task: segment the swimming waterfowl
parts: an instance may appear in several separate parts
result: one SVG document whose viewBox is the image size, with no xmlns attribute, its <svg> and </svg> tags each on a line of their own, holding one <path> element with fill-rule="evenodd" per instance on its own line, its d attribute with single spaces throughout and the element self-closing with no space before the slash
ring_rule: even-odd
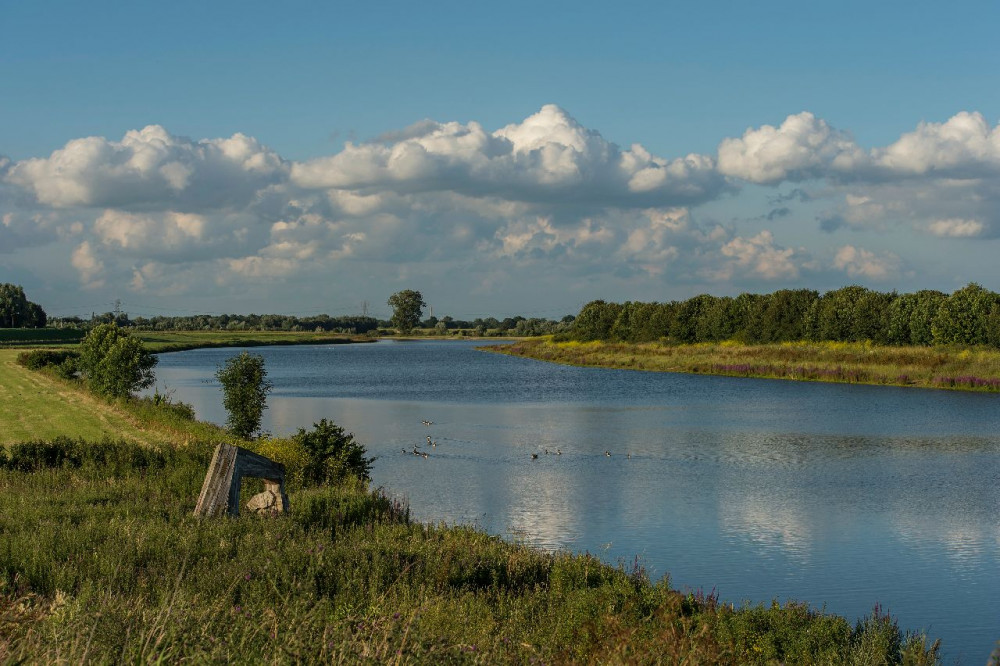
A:
<svg viewBox="0 0 1000 666">
<path fill-rule="evenodd" d="M 433 424 L 433 422 L 429 420 L 421 420 L 422 424 L 426 426 L 429 426 Z"/>
<path fill-rule="evenodd" d="M 536 453 L 531 454 L 531 456 L 532 460 L 538 459 L 538 454 Z"/>
<path fill-rule="evenodd" d="M 607 457 L 611 457 L 611 454 L 609 450 L 606 450 L 605 452 L 605 456 Z"/>
</svg>

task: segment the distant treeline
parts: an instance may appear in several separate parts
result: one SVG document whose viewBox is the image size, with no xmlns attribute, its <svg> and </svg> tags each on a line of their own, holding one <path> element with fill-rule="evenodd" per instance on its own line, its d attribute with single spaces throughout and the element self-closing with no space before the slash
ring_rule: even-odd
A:
<svg viewBox="0 0 1000 666">
<path fill-rule="evenodd" d="M 260 315 L 254 314 L 241 314 L 140 317 L 131 318 L 125 313 L 106 312 L 88 319 L 77 317 L 51 318 L 49 324 L 53 327 L 87 329 L 98 324 L 116 322 L 119 326 L 149 331 L 229 330 L 299 331 L 365 334 L 374 331 L 388 332 L 393 327 L 390 321 L 363 316 L 342 316 L 334 317 L 324 314 L 307 317 L 271 314 Z M 446 316 L 439 319 L 432 316 L 421 322 L 419 326 L 437 334 L 450 332 L 465 331 L 479 335 L 504 335 L 527 336 L 559 333 L 570 330 L 574 317 L 568 316 L 559 321 L 517 316 L 500 320 L 492 317 L 465 321 Z"/>
<path fill-rule="evenodd" d="M 753 344 L 804 340 L 853 342 L 866 340 L 883 345 L 919 345 L 948 344 L 1000 346 L 1000 295 L 973 282 L 949 295 L 932 289 L 903 294 L 878 292 L 859 286 L 849 286 L 822 294 L 812 290 L 782 290 L 769 294 L 741 294 L 735 298 L 700 295 L 684 301 L 657 303 L 592 301 L 584 306 L 576 319 L 572 337 L 583 341 L 598 340 L 640 342 L 663 340 L 686 343 L 732 340 Z"/>
</svg>

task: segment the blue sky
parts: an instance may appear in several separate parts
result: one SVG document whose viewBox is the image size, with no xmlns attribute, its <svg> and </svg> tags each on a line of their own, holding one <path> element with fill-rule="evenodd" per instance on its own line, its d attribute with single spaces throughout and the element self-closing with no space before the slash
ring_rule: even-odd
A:
<svg viewBox="0 0 1000 666">
<path fill-rule="evenodd" d="M 203 3 L 0 3 L 0 281 L 17 282 L 52 314 L 81 314 L 109 309 L 117 297 L 131 314 L 210 312 L 355 313 L 366 300 L 379 312 L 393 290 L 419 288 L 438 313 L 562 316 L 594 298 L 660 300 L 804 286 L 824 290 L 855 283 L 883 290 L 954 289 L 973 280 L 1000 291 L 996 236 L 1000 235 L 1000 143 L 995 29 L 1000 13 L 995 2 L 691 3 Z"/>
</svg>

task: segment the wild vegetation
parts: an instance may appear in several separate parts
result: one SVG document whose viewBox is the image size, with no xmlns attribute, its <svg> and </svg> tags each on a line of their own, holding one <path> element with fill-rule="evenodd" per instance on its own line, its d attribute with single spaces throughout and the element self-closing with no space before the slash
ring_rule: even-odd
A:
<svg viewBox="0 0 1000 666">
<path fill-rule="evenodd" d="M 879 608 L 856 624 L 797 603 L 736 607 L 709 595 L 672 590 L 667 579 L 650 582 L 639 560 L 611 567 L 588 554 L 544 553 L 467 528 L 417 524 L 410 520 L 406 505 L 363 481 L 371 462 L 358 442 L 336 425 L 323 421 L 288 438 L 241 439 L 212 425 L 196 422 L 189 407 L 159 395 L 149 398 L 97 398 L 55 372 L 34 372 L 12 362 L 14 352 L 0 352 L 0 395 L 33 386 L 32 409 L 41 420 L 55 416 L 74 394 L 87 404 L 71 422 L 61 422 L 61 433 L 8 440 L 0 455 L 0 662 L 158 661 L 473 663 L 937 663 L 937 646 L 903 631 Z M 213 446 L 221 440 L 243 445 L 286 464 L 292 511 L 288 516 L 198 520 L 191 515 Z M 130 426 L 108 438 L 80 438 L 80 430 L 118 419 Z M 259 490 L 245 483 L 246 496 Z"/>
<path fill-rule="evenodd" d="M 1000 350 L 985 348 L 972 349 L 956 347 L 901 347 L 879 346 L 870 343 L 808 342 L 747 345 L 732 341 L 690 344 L 559 341 L 551 338 L 521 340 L 515 344 L 485 348 L 495 352 L 572 365 L 625 369 L 766 378 L 987 391 L 1000 391 Z"/>
</svg>

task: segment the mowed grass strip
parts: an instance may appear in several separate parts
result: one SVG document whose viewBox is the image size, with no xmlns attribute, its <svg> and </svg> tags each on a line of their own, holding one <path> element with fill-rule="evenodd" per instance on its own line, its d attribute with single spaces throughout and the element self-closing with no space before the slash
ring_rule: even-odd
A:
<svg viewBox="0 0 1000 666">
<path fill-rule="evenodd" d="M 166 443 L 168 437 L 164 433 L 144 426 L 136 419 L 115 406 L 88 394 L 85 390 L 40 372 L 33 372 L 17 364 L 18 350 L 0 350 L 0 444 L 40 439 L 49 439 L 60 435 L 90 439 L 100 439 L 105 436 L 148 444 Z"/>
<path fill-rule="evenodd" d="M 549 338 L 538 338 L 488 349 L 495 352 L 572 365 L 626 369 L 817 381 L 993 391 L 1000 391 L 1000 350 L 982 348 L 877 346 L 869 343 L 807 342 L 748 345 L 732 342 L 686 344 L 556 341 Z"/>
</svg>

